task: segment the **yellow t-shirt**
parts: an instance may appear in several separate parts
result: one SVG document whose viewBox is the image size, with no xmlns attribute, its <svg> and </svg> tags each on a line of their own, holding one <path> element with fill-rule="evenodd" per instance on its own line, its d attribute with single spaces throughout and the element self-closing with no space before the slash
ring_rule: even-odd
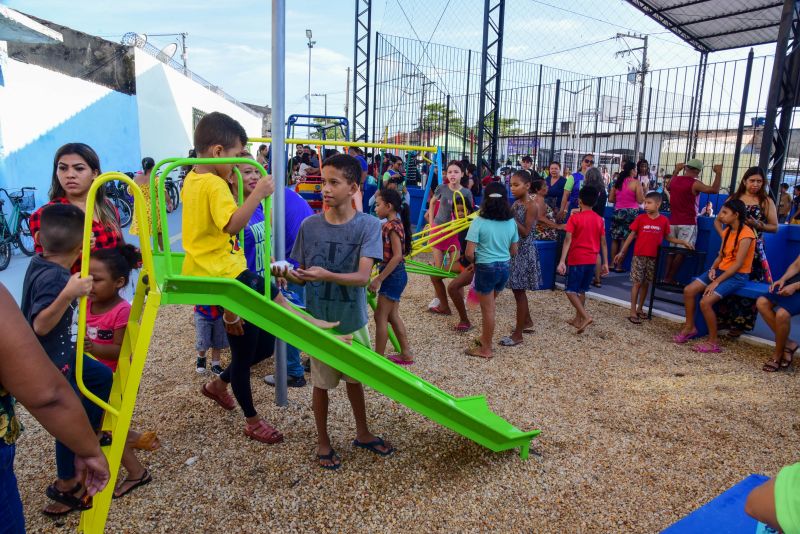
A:
<svg viewBox="0 0 800 534">
<path fill-rule="evenodd" d="M 192 171 L 185 178 L 183 189 L 182 233 L 183 247 L 186 253 L 182 271 L 183 275 L 205 276 L 234 278 L 246 270 L 246 259 L 238 241 L 238 236 L 225 233 L 224 228 L 238 207 L 225 180 L 213 174 L 198 174 Z"/>
</svg>

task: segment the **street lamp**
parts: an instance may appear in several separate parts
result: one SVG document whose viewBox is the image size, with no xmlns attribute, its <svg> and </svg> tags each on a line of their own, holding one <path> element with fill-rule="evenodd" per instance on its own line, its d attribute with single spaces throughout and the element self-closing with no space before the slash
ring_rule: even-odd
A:
<svg viewBox="0 0 800 534">
<path fill-rule="evenodd" d="M 308 40 L 307 47 L 308 45 L 308 89 L 307 96 L 308 100 L 307 113 L 310 116 L 311 114 L 311 51 L 315 43 L 317 42 L 312 40 L 312 29 L 306 29 L 305 33 Z M 307 135 L 310 139 L 311 132 L 308 126 Z"/>
</svg>

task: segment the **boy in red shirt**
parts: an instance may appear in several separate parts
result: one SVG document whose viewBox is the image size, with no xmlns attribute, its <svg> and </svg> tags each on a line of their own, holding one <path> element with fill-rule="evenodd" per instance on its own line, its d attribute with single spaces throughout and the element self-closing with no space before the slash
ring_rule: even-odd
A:
<svg viewBox="0 0 800 534">
<path fill-rule="evenodd" d="M 609 271 L 604 220 L 592 208 L 597 201 L 598 191 L 592 187 L 583 187 L 579 193 L 579 212 L 571 216 L 566 225 L 566 235 L 557 272 L 562 275 L 567 274 L 566 292 L 568 299 L 576 311 L 576 316 L 568 323 L 576 328 L 579 335 L 594 321 L 585 310 L 585 295 L 594 276 L 595 265 L 598 253 L 602 254 L 601 275 L 606 276 Z M 567 271 L 565 259 L 570 264 Z"/>
<path fill-rule="evenodd" d="M 649 285 L 654 281 L 658 248 L 664 239 L 671 243 L 693 250 L 693 244 L 687 240 L 679 239 L 671 234 L 669 219 L 658 212 L 663 198 L 659 192 L 650 192 L 645 196 L 644 205 L 645 213 L 638 216 L 630 225 L 631 231 L 618 254 L 613 259 L 615 266 L 623 262 L 631 242 L 636 238 L 636 243 L 634 247 L 634 255 L 631 266 L 630 277 L 632 284 L 630 314 L 628 320 L 634 324 L 641 324 L 641 320 L 646 317 L 643 308 Z"/>
</svg>

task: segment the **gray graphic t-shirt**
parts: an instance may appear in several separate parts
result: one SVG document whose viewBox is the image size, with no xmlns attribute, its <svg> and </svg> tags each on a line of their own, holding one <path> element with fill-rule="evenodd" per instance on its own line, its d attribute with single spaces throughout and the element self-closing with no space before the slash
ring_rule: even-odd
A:
<svg viewBox="0 0 800 534">
<path fill-rule="evenodd" d="M 303 221 L 290 255 L 292 259 L 305 268 L 317 266 L 336 273 L 351 273 L 357 271 L 360 258 L 365 257 L 380 261 L 383 255 L 383 248 L 381 238 L 381 225 L 378 219 L 358 211 L 353 218 L 345 224 L 335 225 L 328 223 L 322 213 L 311 216 Z M 306 287 L 306 310 L 316 318 L 329 321 L 341 321 L 337 330 L 344 334 L 354 332 L 368 323 L 366 287 L 346 286 L 328 282 L 307 282 Z"/>
</svg>

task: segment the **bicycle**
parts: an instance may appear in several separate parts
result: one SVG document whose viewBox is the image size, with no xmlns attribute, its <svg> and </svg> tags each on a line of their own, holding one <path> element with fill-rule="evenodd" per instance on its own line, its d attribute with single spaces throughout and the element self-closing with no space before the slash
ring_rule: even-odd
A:
<svg viewBox="0 0 800 534">
<path fill-rule="evenodd" d="M 180 192 L 179 187 L 171 177 L 167 176 L 164 183 L 166 193 L 171 201 L 171 203 L 168 203 L 167 210 L 170 213 L 176 209 L 180 201 Z"/>
<path fill-rule="evenodd" d="M 35 253 L 34 239 L 29 226 L 30 211 L 35 207 L 34 187 L 24 187 L 19 191 L 10 192 L 5 189 L 0 188 L 0 192 L 4 193 L 11 205 L 11 211 L 7 217 L 3 209 L 5 201 L 0 198 L 0 271 L 6 269 L 10 262 L 13 245 L 27 256 L 31 256 Z"/>
<path fill-rule="evenodd" d="M 119 215 L 121 229 L 127 227 L 132 221 L 133 212 L 131 202 L 127 199 L 128 195 L 126 190 L 124 184 L 117 184 L 116 181 L 110 181 L 105 184 L 106 197 L 115 207 Z"/>
</svg>

